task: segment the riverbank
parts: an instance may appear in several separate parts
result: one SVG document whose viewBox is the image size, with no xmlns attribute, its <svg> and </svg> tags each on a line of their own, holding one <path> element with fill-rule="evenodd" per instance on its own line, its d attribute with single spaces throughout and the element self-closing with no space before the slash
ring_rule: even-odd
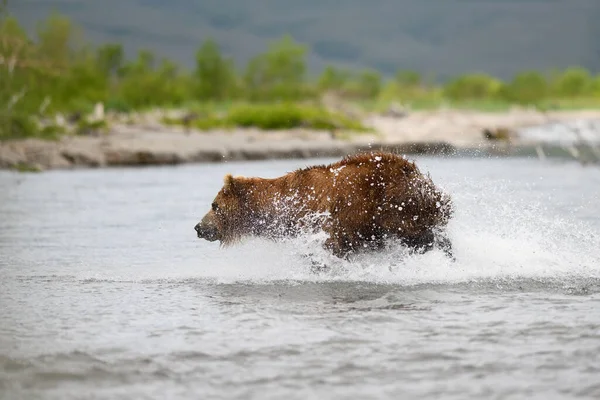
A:
<svg viewBox="0 0 600 400">
<path fill-rule="evenodd" d="M 567 124 L 582 121 L 600 121 L 600 110 L 539 112 L 535 110 L 515 109 L 504 113 L 454 110 L 418 111 L 396 116 L 372 115 L 364 118 L 362 123 L 372 128 L 374 132 L 326 131 L 299 129 L 276 131 L 263 131 L 255 129 L 243 129 L 200 131 L 177 126 L 164 125 L 155 120 L 132 123 L 111 123 L 108 132 L 96 135 L 65 136 L 55 142 L 36 139 L 16 140 L 0 142 L 0 168 L 11 168 L 35 170 L 122 166 L 167 165 L 234 160 L 257 160 L 291 158 L 336 157 L 371 148 L 384 148 L 407 154 L 440 154 L 449 155 L 459 153 L 484 154 L 512 153 L 538 147 L 544 140 L 544 135 L 523 135 L 524 130 L 550 124 Z M 591 135 L 600 138 L 600 131 Z"/>
</svg>

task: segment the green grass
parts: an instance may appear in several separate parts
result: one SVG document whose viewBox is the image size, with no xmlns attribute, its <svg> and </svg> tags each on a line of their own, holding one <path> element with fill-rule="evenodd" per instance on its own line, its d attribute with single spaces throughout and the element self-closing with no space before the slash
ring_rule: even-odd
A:
<svg viewBox="0 0 600 400">
<path fill-rule="evenodd" d="M 108 128 L 108 124 L 105 120 L 89 121 L 84 118 L 77 123 L 76 134 L 80 135 L 84 135 L 97 132 L 106 132 Z"/>
<path fill-rule="evenodd" d="M 14 113 L 4 113 L 0 115 L 0 139 L 27 138 L 39 136 L 39 128 L 36 121 L 32 117 Z"/>
<path fill-rule="evenodd" d="M 586 98 L 575 98 L 555 99 L 551 99 L 543 101 L 540 105 L 543 109 L 552 110 L 576 111 L 579 110 L 596 110 L 600 109 L 600 95 L 596 97 Z"/>
<path fill-rule="evenodd" d="M 342 113 L 326 110 L 316 102 L 260 103 L 250 103 L 235 101 L 221 102 L 190 102 L 184 108 L 195 116 L 189 121 L 189 126 L 200 130 L 229 129 L 240 127 L 256 128 L 269 131 L 302 128 L 320 130 L 333 130 L 353 132 L 362 132 L 371 131 L 357 118 L 352 118 Z M 42 123 L 33 116 L 20 112 L 0 112 L 0 140 L 35 138 L 47 140 L 57 140 L 68 134 L 84 135 L 89 133 L 106 132 L 108 128 L 106 120 L 89 122 L 84 118 L 75 125 L 72 130 L 52 124 Z M 452 101 L 446 100 L 437 92 L 420 94 L 411 100 L 394 100 L 389 98 L 385 100 L 348 101 L 347 104 L 361 110 L 371 112 L 383 112 L 395 103 L 403 104 L 413 110 L 433 111 L 443 107 L 458 110 L 467 110 L 485 112 L 506 112 L 517 104 L 495 99 Z M 536 104 L 537 109 L 551 111 L 600 110 L 600 96 L 571 98 L 548 98 Z M 167 124 L 186 125 L 181 118 L 167 118 L 162 121 Z M 114 108 L 129 109 L 125 104 L 113 104 Z"/>
<path fill-rule="evenodd" d="M 34 117 L 15 113 L 7 114 L 0 114 L 0 140 L 24 139 L 31 138 L 46 140 L 58 140 L 69 133 L 66 127 L 57 125 L 53 123 L 42 123 Z M 81 135 L 87 134 L 91 132 L 105 132 L 108 128 L 106 120 L 92 121 L 90 122 L 83 119 L 76 124 L 74 133 Z"/>
<path fill-rule="evenodd" d="M 21 162 L 13 166 L 12 169 L 18 172 L 23 173 L 35 173 L 43 171 L 38 166 L 26 163 Z"/>
<path fill-rule="evenodd" d="M 191 123 L 194 127 L 201 130 L 206 130 L 222 128 L 251 127 L 266 130 L 280 130 L 298 128 L 303 128 L 321 130 L 344 130 L 364 132 L 369 130 L 359 121 L 338 113 L 331 112 L 317 106 L 288 103 L 281 103 L 277 104 L 239 104 L 219 107 L 220 112 L 216 112 L 217 107 L 213 106 L 198 113 L 198 118 Z M 182 119 L 165 119 L 164 122 L 168 124 L 183 124 Z"/>
<path fill-rule="evenodd" d="M 46 140 L 57 140 L 66 133 L 65 129 L 59 126 L 52 124 L 42 126 L 35 118 L 26 115 L 14 113 L 0 114 L 0 140 L 35 138 Z"/>
</svg>

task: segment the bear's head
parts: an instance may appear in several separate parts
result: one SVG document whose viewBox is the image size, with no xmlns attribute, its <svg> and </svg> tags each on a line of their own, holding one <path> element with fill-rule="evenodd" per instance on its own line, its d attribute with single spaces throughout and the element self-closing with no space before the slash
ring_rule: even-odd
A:
<svg viewBox="0 0 600 400">
<path fill-rule="evenodd" d="M 253 214 L 248 203 L 247 198 L 248 189 L 246 187 L 250 180 L 242 177 L 234 177 L 229 174 L 224 177 L 224 185 L 212 202 L 211 209 L 194 228 L 197 233 L 198 238 L 210 241 L 220 241 L 222 245 L 230 244 L 238 240 L 242 237 L 250 233 L 252 229 L 251 216 Z"/>
</svg>

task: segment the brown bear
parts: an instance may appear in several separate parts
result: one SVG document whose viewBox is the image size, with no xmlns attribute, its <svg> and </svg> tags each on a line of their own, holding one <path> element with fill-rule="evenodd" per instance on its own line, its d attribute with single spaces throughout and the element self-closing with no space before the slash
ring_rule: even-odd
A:
<svg viewBox="0 0 600 400">
<path fill-rule="evenodd" d="M 224 185 L 212 203 L 212 208 L 195 227 L 198 237 L 210 241 L 219 240 L 223 246 L 233 243 L 246 236 L 260 236 L 274 239 L 322 229 L 329 235 L 324 246 L 338 257 L 346 258 L 351 254 L 364 249 L 377 249 L 382 247 L 387 239 L 398 239 L 413 250 L 427 251 L 437 245 L 452 258 L 451 244 L 442 231 L 452 214 L 452 203 L 450 197 L 435 187 L 429 176 L 423 175 L 415 164 L 398 155 L 385 152 L 369 152 L 347 157 L 336 163 L 300 169 L 274 179 L 225 176 Z"/>
</svg>

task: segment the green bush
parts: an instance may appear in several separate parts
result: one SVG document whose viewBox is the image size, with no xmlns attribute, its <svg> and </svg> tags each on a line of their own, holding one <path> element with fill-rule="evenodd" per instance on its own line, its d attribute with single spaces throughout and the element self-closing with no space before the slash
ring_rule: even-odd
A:
<svg viewBox="0 0 600 400">
<path fill-rule="evenodd" d="M 36 137 L 52 140 L 65 133 L 65 129 L 38 122 L 51 119 L 55 114 L 90 113 L 97 102 L 103 102 L 106 110 L 124 113 L 159 107 L 184 107 L 190 109 L 199 104 L 202 111 L 185 123 L 204 130 L 241 126 L 256 127 L 269 130 L 296 128 L 365 130 L 359 122 L 323 109 L 303 104 L 327 93 L 367 109 L 386 110 L 390 104 L 400 102 L 416 109 L 446 106 L 484 110 L 504 110 L 514 104 L 530 104 L 551 108 L 598 108 L 600 93 L 600 77 L 582 68 L 572 67 L 549 76 L 535 71 L 521 73 L 505 82 L 484 74 L 464 74 L 446 83 L 436 82 L 431 76 L 421 76 L 418 71 L 401 70 L 393 77 L 386 79 L 377 71 L 369 69 L 355 70 L 327 67 L 319 77 L 309 77 L 307 66 L 308 47 L 288 36 L 271 43 L 265 51 L 250 58 L 245 66 L 236 66 L 228 55 L 222 54 L 217 42 L 208 39 L 197 48 L 195 69 L 187 71 L 170 61 L 158 58 L 150 51 L 141 51 L 133 58 L 127 59 L 121 44 L 105 44 L 95 48 L 81 41 L 80 29 L 65 16 L 53 13 L 41 22 L 35 35 L 30 35 L 14 17 L 2 12 L 4 0 L 0 0 L 0 60 L 17 60 L 12 64 L 0 62 L 0 114 L 0 139 Z M 75 126 L 76 133 L 103 130 L 103 126 L 82 126 Z M 254 101 L 261 103 L 240 105 L 240 101 Z M 168 120 L 164 123 L 184 123 Z"/>
<path fill-rule="evenodd" d="M 108 128 L 108 123 L 104 120 L 89 121 L 84 118 L 80 120 L 77 124 L 76 130 L 76 134 L 81 135 L 86 135 L 106 132 Z"/>
<path fill-rule="evenodd" d="M 555 95 L 562 97 L 569 97 L 567 98 L 579 97 L 589 95 L 593 92 L 593 79 L 589 72 L 586 69 L 573 67 L 567 69 L 561 74 L 556 77 L 552 90 Z"/>
<path fill-rule="evenodd" d="M 358 121 L 339 114 L 330 112 L 324 109 L 312 106 L 289 103 L 279 104 L 247 104 L 232 106 L 222 117 L 215 114 L 205 115 L 193 120 L 192 124 L 196 129 L 207 130 L 220 128 L 251 127 L 266 130 L 280 130 L 298 128 L 305 128 L 323 130 L 342 129 L 358 131 L 364 131 L 368 130 Z M 166 118 L 162 121 L 167 124 L 185 125 L 183 118 L 174 119 Z"/>
<path fill-rule="evenodd" d="M 444 93 L 447 98 L 455 100 L 487 99 L 496 97 L 502 83 L 493 77 L 483 74 L 472 74 L 470 75 L 465 75 L 454 79 L 445 85 L 444 89 Z"/>
<path fill-rule="evenodd" d="M 548 95 L 548 83 L 546 78 L 538 72 L 534 71 L 527 71 L 516 75 L 513 80 L 501 88 L 500 91 L 501 95 L 507 100 L 511 102 L 523 104 L 536 104 L 545 99 Z"/>
<path fill-rule="evenodd" d="M 46 140 L 57 140 L 67 132 L 65 128 L 61 126 L 53 124 L 49 124 L 40 128 L 39 132 L 37 137 Z"/>
<path fill-rule="evenodd" d="M 66 129 L 53 123 L 42 125 L 33 117 L 23 114 L 13 113 L 15 114 L 8 114 L 0 115 L 0 140 L 35 138 L 47 140 L 57 140 L 66 133 Z"/>
<path fill-rule="evenodd" d="M 35 165 L 22 162 L 16 164 L 11 168 L 14 170 L 21 173 L 37 173 L 42 171 L 40 167 L 36 165 Z"/>
<path fill-rule="evenodd" d="M 109 98 L 105 104 L 105 111 L 111 111 L 119 113 L 129 113 L 134 109 L 131 105 L 121 98 Z"/>
<path fill-rule="evenodd" d="M 300 127 L 323 130 L 344 129 L 362 131 L 367 130 L 359 121 L 355 121 L 340 114 L 333 113 L 321 108 L 303 105 L 285 103 L 276 105 L 262 104 L 255 104 L 243 105 L 232 108 L 226 117 L 228 125 L 243 127 L 255 127 L 266 130 L 291 129 Z"/>
<path fill-rule="evenodd" d="M 0 139 L 4 140 L 16 138 L 30 138 L 38 136 L 40 132 L 36 121 L 31 117 L 21 114 L 0 114 Z"/>
<path fill-rule="evenodd" d="M 175 125 L 187 127 L 193 127 L 200 130 L 209 130 L 223 128 L 235 127 L 229 123 L 226 119 L 219 117 L 211 113 L 210 115 L 206 114 L 197 116 L 187 122 L 185 118 L 180 118 L 166 117 L 162 119 L 162 123 L 169 125 Z"/>
</svg>

